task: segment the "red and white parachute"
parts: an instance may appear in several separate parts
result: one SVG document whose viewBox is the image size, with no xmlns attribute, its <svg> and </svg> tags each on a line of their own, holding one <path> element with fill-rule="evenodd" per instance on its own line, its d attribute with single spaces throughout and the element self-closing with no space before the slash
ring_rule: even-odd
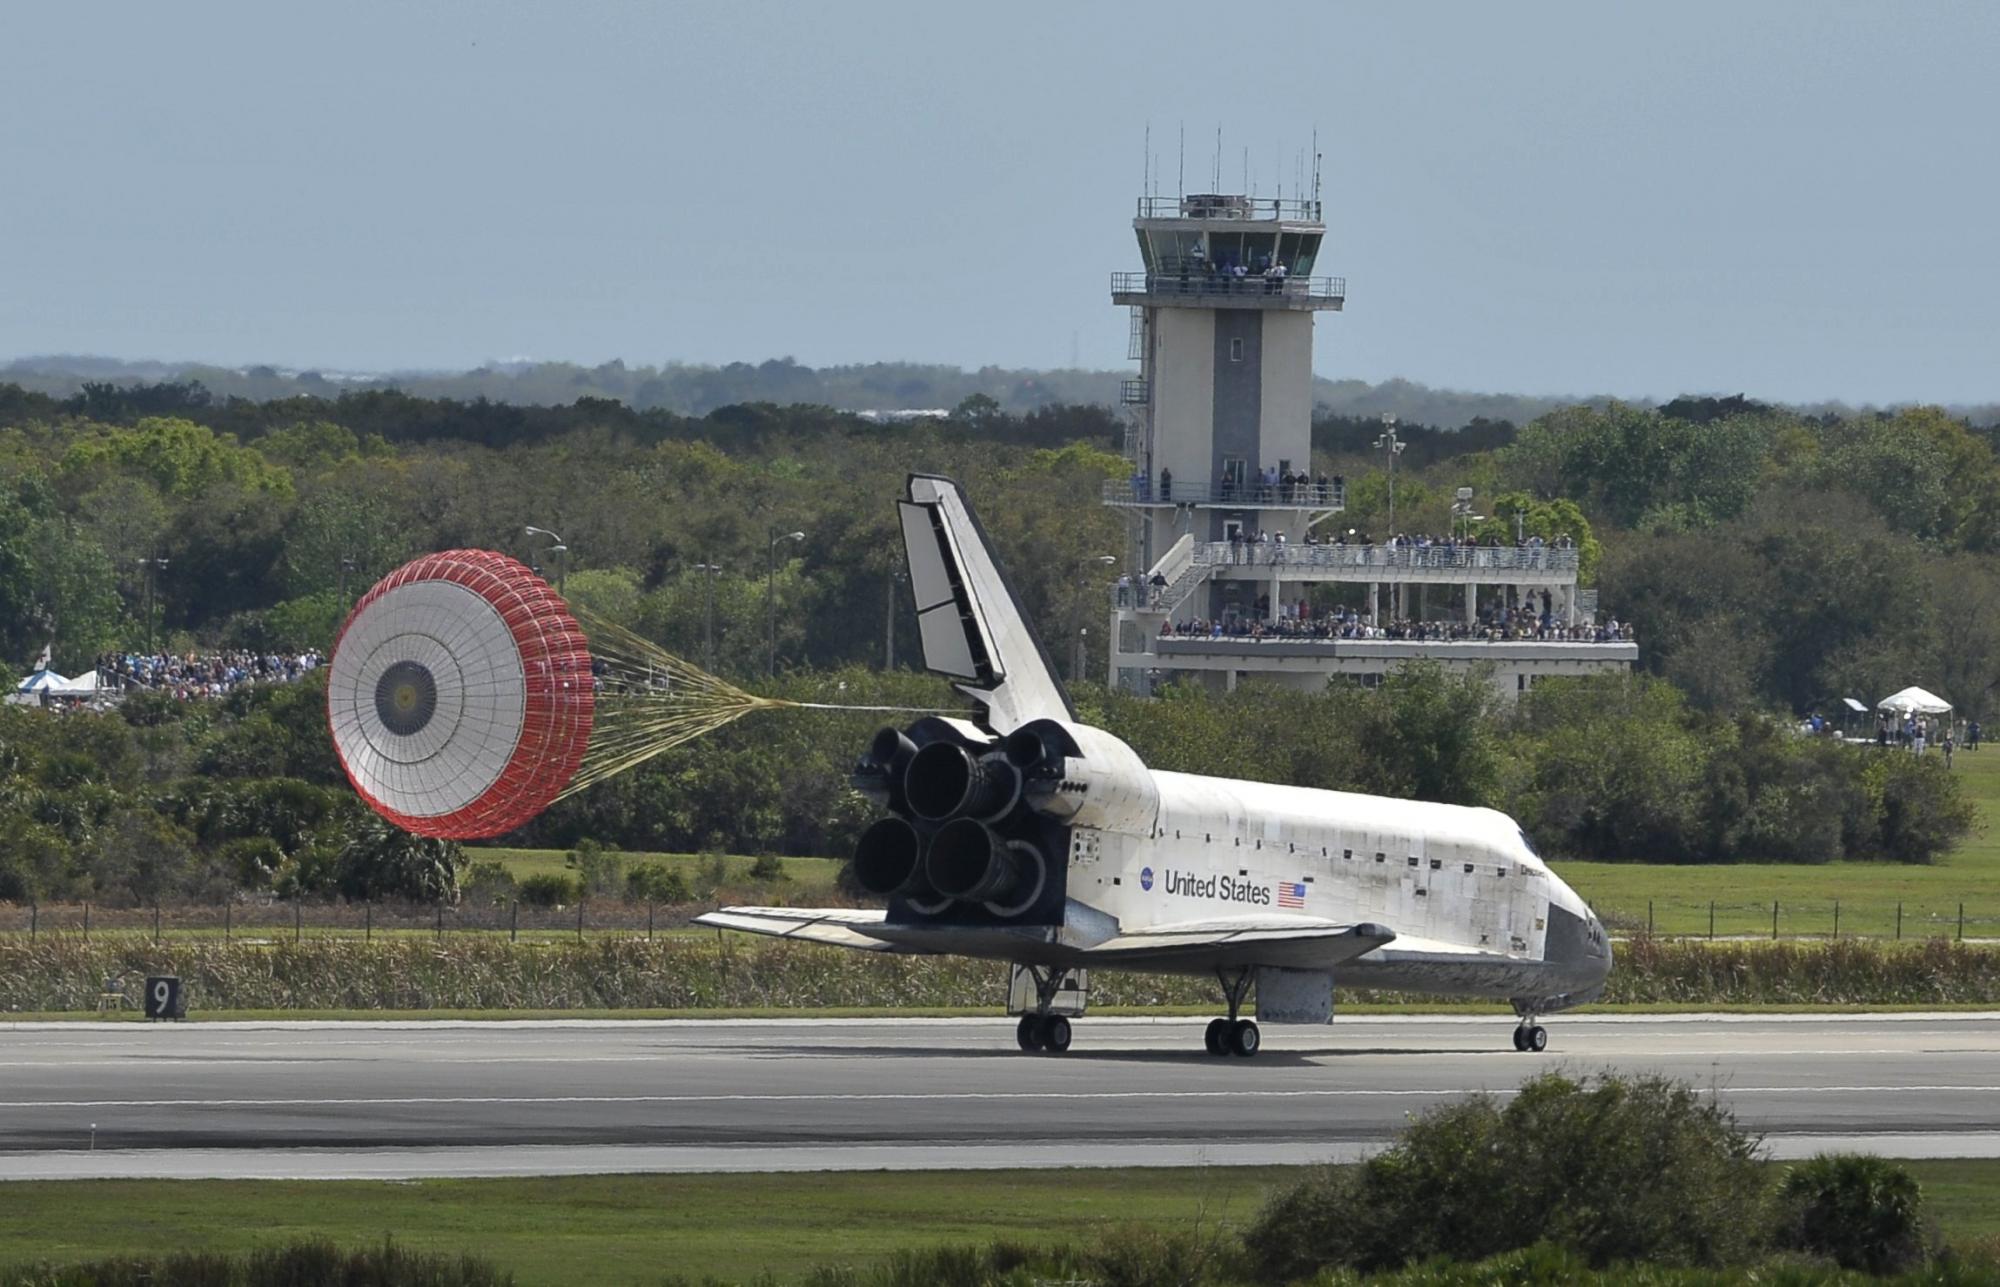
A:
<svg viewBox="0 0 2000 1287">
<path fill-rule="evenodd" d="M 357 603 L 335 640 L 329 667 L 326 711 L 335 748 L 350 781 L 364 799 L 392 823 L 420 836 L 463 839 L 502 835 L 535 817 L 571 785 L 590 743 L 594 714 L 592 659 L 584 633 L 557 594 L 526 566 L 497 552 L 457 550 L 417 558 L 380 581 Z"/>
</svg>

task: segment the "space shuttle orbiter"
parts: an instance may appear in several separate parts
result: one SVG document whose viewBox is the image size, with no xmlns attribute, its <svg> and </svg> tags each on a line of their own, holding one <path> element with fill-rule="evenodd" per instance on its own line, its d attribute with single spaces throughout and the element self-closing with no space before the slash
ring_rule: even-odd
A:
<svg viewBox="0 0 2000 1287">
<path fill-rule="evenodd" d="M 1254 989 L 1258 1019 L 1275 1023 L 1329 1023 L 1335 984 L 1511 1000 L 1519 1016 L 1515 1048 L 1540 1051 L 1548 1040 L 1537 1018 L 1596 998 L 1612 963 L 1607 935 L 1586 904 L 1538 858 L 1518 824 L 1498 811 L 1152 770 L 1119 738 L 1079 721 L 959 485 L 943 477 L 912 474 L 899 513 L 927 669 L 950 678 L 980 708 L 970 719 L 928 717 L 877 733 L 855 766 L 854 785 L 886 811 L 862 836 L 853 859 L 857 880 L 887 901 L 886 909 L 727 908 L 696 918 L 705 925 L 873 951 L 966 955 L 1011 963 L 1010 1006 L 1023 1050 L 1066 1051 L 1087 999 L 1090 968 L 1214 976 L 1228 1010 L 1205 1033 L 1210 1054 L 1254 1055 L 1261 1044 L 1258 1024 L 1240 1013 Z"/>
</svg>

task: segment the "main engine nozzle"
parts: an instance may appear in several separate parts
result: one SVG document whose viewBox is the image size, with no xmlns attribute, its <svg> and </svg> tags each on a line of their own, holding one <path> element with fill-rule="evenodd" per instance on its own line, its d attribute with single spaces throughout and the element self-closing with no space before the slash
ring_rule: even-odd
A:
<svg viewBox="0 0 2000 1287">
<path fill-rule="evenodd" d="M 904 779 L 904 795 L 913 813 L 930 822 L 941 822 L 957 819 L 997 820 L 1013 807 L 1021 792 L 1021 773 L 1002 753 L 977 754 L 955 743 L 940 741 L 923 746 L 910 760 Z"/>
<path fill-rule="evenodd" d="M 941 894 L 969 901 L 985 902 L 994 913 L 1005 916 L 1021 914 L 1039 898 L 1046 880 L 1046 865 L 1040 851 L 1027 841 L 1005 839 L 981 822 L 963 817 L 944 826 L 934 836 L 924 865 L 931 885 Z"/>
<path fill-rule="evenodd" d="M 878 821 L 864 832 L 857 844 L 853 860 L 855 879 L 869 892 L 878 896 L 907 895 L 922 899 L 936 897 L 922 862 L 922 841 L 914 827 L 903 819 L 891 817 Z"/>
<path fill-rule="evenodd" d="M 902 806 L 902 787 L 907 768 L 917 749 L 911 739 L 898 729 L 886 726 L 875 734 L 866 751 L 854 767 L 852 781 L 855 788 L 877 803 L 899 810 Z"/>
</svg>

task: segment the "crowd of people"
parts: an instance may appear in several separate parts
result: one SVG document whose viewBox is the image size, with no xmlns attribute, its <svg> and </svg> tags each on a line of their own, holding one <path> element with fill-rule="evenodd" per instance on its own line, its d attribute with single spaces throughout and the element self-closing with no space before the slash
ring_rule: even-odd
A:
<svg viewBox="0 0 2000 1287">
<path fill-rule="evenodd" d="M 1458 642 L 1630 643 L 1634 638 L 1631 626 L 1613 619 L 1601 624 L 1570 624 L 1556 620 L 1547 610 L 1503 609 L 1481 615 L 1479 621 L 1447 620 L 1392 620 L 1375 623 L 1349 608 L 1314 614 L 1302 603 L 1282 612 L 1276 620 L 1269 620 L 1267 611 L 1255 616 L 1234 614 L 1212 619 L 1196 619 L 1178 626 L 1169 621 L 1162 625 L 1161 638 L 1203 638 L 1241 640 L 1394 640 Z"/>
<path fill-rule="evenodd" d="M 300 652 L 262 652 L 235 650 L 209 654 L 140 654 L 113 652 L 99 655 L 96 668 L 100 688 L 160 691 L 180 700 L 218 697 L 249 683 L 295 681 L 324 664 L 324 656 L 317 648 Z"/>
</svg>

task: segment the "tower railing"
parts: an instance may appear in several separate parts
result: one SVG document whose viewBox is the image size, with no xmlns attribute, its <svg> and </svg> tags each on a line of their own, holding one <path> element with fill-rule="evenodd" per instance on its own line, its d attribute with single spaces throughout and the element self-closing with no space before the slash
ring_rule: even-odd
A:
<svg viewBox="0 0 2000 1287">
<path fill-rule="evenodd" d="M 1163 272 L 1116 272 L 1111 275 L 1111 290 L 1114 295 L 1148 295 L 1158 297 L 1249 299 L 1261 296 L 1277 299 L 1344 301 L 1347 286 L 1343 277 L 1300 277 L 1268 278 L 1258 272 L 1239 277 L 1192 266 L 1188 269 Z"/>
<path fill-rule="evenodd" d="M 1345 483 L 1313 483 L 1272 485 L 1173 481 L 1169 484 L 1136 478 L 1106 481 L 1102 486 L 1101 501 L 1109 505 L 1168 506 L 1183 505 L 1251 509 L 1285 509 L 1339 510 L 1344 508 Z"/>
<path fill-rule="evenodd" d="M 1552 547 L 1400 546 L 1320 544 L 1285 544 L 1223 541 L 1198 543 L 1193 550 L 1193 562 L 1201 565 L 1360 568 L 1383 571 L 1449 569 L 1575 573 L 1579 567 L 1579 550 Z"/>
<path fill-rule="evenodd" d="M 1322 203 L 1315 199 L 1291 199 L 1261 198 L 1230 194 L 1194 194 L 1180 197 L 1140 197 L 1137 203 L 1137 217 L 1144 219 L 1192 219 L 1246 221 L 1289 221 L 1318 223 L 1322 221 Z"/>
</svg>

